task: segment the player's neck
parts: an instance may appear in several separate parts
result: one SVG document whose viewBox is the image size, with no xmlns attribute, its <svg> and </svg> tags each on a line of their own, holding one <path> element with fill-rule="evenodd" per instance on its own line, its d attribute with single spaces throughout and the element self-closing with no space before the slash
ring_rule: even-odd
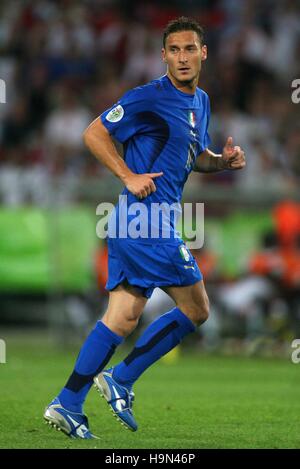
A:
<svg viewBox="0 0 300 469">
<path fill-rule="evenodd" d="M 198 78 L 200 77 L 196 77 L 193 81 L 189 82 L 181 82 L 177 80 L 169 73 L 171 72 L 167 72 L 167 75 L 170 80 L 175 87 L 180 91 L 190 94 L 195 94 L 198 82 Z"/>
</svg>

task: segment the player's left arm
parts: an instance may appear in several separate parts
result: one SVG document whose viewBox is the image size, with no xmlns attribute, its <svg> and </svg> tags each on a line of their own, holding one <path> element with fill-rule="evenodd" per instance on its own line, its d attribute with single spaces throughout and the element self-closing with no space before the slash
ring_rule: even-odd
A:
<svg viewBox="0 0 300 469">
<path fill-rule="evenodd" d="M 196 158 L 195 164 L 193 169 L 197 172 L 208 173 L 214 172 L 218 172 L 224 170 L 238 170 L 244 168 L 246 165 L 245 153 L 240 146 L 233 146 L 233 141 L 232 137 L 228 137 L 227 141 L 223 149 L 222 154 L 216 154 L 207 148 Z"/>
</svg>

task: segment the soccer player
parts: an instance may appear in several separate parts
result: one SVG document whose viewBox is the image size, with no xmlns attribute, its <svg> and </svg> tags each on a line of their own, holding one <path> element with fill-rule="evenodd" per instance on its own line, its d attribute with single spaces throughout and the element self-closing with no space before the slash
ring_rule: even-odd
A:
<svg viewBox="0 0 300 469">
<path fill-rule="evenodd" d="M 201 273 L 193 256 L 177 234 L 175 217 L 163 217 L 155 224 L 149 216 L 152 207 L 163 202 L 168 207 L 180 202 L 184 185 L 191 171 L 214 172 L 226 169 L 237 170 L 245 167 L 245 155 L 239 146 L 233 146 L 232 136 L 227 139 L 222 154 L 216 154 L 209 150 L 210 139 L 208 133 L 210 110 L 209 99 L 206 93 L 197 86 L 203 61 L 207 59 L 207 48 L 203 41 L 203 31 L 196 21 L 182 16 L 167 25 L 163 37 L 162 59 L 167 65 L 167 74 L 147 84 L 129 91 L 113 106 L 91 123 L 84 133 L 84 140 L 93 155 L 124 183 L 125 203 L 122 199 L 115 209 L 115 221 L 108 240 L 109 257 L 108 261 L 109 275 L 106 287 L 109 291 L 109 302 L 107 310 L 85 341 L 80 351 L 73 371 L 64 388 L 45 410 L 44 419 L 73 438 L 94 438 L 89 429 L 87 417 L 83 414 L 83 404 L 93 381 L 119 421 L 133 432 L 138 429 L 132 410 L 134 398 L 133 385 L 142 373 L 156 361 L 176 346 L 187 335 L 193 332 L 208 318 L 209 304 Z M 147 301 L 156 287 L 162 288 L 174 301 L 176 306 L 153 321 L 141 335 L 130 354 L 118 366 L 104 370 L 117 347 L 135 329 Z M 146 214 L 143 219 L 149 222 L 147 233 L 137 237 L 135 231 L 133 236 L 129 229 L 133 219 L 129 208 L 136 208 L 137 202 L 140 211 Z M 118 153 L 111 136 L 124 145 L 124 160 Z M 170 234 L 165 237 L 167 222 Z M 153 227 L 156 235 L 152 235 Z"/>
</svg>

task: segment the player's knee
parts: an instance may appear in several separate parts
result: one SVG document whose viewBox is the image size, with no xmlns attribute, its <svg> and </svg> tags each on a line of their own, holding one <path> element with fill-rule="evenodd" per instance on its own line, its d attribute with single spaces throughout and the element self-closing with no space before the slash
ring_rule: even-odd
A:
<svg viewBox="0 0 300 469">
<path fill-rule="evenodd" d="M 130 311 L 130 312 L 124 314 L 124 320 L 122 321 L 122 325 L 124 334 L 122 335 L 127 336 L 137 327 L 141 313 L 138 311 Z"/>
<path fill-rule="evenodd" d="M 194 311 L 192 316 L 193 318 L 193 322 L 198 326 L 199 326 L 204 323 L 208 319 L 209 315 L 209 307 L 206 305 L 201 305 L 201 307 L 199 307 Z"/>
<path fill-rule="evenodd" d="M 123 323 L 118 325 L 119 333 L 122 337 L 126 337 L 132 333 L 134 331 L 138 324 L 138 319 L 136 320 L 124 321 Z"/>
<path fill-rule="evenodd" d="M 199 325 L 205 322 L 209 317 L 209 301 L 208 299 L 204 302 L 205 303 L 201 305 L 199 317 Z"/>
<path fill-rule="evenodd" d="M 209 302 L 208 298 L 204 298 L 206 299 L 200 303 L 195 303 L 187 305 L 182 306 L 181 309 L 189 318 L 196 326 L 200 326 L 202 324 L 208 319 L 209 315 Z"/>
<path fill-rule="evenodd" d="M 126 337 L 133 332 L 133 330 L 137 327 L 141 313 L 140 311 L 136 310 L 127 310 L 117 313 L 113 311 L 107 311 L 105 315 L 103 316 L 102 321 L 114 332 L 122 337 Z"/>
<path fill-rule="evenodd" d="M 110 321 L 108 320 L 106 324 L 110 329 L 118 335 L 122 337 L 126 337 L 132 333 L 137 326 L 138 324 L 139 319 L 137 318 L 130 318 L 132 319 L 126 318 L 121 319 L 123 320 L 115 321 Z"/>
</svg>

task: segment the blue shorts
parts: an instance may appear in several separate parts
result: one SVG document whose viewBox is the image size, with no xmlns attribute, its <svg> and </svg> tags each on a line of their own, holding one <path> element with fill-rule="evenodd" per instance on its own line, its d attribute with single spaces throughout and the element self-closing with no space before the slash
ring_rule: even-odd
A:
<svg viewBox="0 0 300 469">
<path fill-rule="evenodd" d="M 181 239 L 177 239 L 166 243 L 147 243 L 137 242 L 131 239 L 119 239 L 108 239 L 108 280 L 106 286 L 106 290 L 112 290 L 121 283 L 126 281 L 131 285 L 139 288 L 145 297 L 150 298 L 153 292 L 156 287 L 170 286 L 185 286 L 194 284 L 203 278 L 195 259 L 189 250 Z"/>
</svg>

